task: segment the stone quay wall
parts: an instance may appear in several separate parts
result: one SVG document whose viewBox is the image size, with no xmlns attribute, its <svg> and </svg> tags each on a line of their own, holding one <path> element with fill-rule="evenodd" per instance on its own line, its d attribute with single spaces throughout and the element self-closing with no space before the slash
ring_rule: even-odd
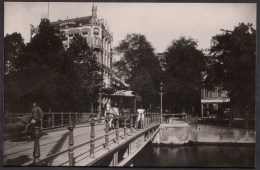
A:
<svg viewBox="0 0 260 170">
<path fill-rule="evenodd" d="M 225 143 L 250 144 L 255 143 L 256 139 L 256 132 L 253 130 L 236 129 L 234 128 L 204 125 L 202 125 L 198 124 L 196 129 L 196 125 L 190 125 L 186 123 L 180 122 L 172 124 L 161 124 L 159 132 L 156 135 L 152 142 L 154 144 L 170 144 L 175 145 L 182 144 L 186 144 L 190 142 L 195 143 Z"/>
</svg>

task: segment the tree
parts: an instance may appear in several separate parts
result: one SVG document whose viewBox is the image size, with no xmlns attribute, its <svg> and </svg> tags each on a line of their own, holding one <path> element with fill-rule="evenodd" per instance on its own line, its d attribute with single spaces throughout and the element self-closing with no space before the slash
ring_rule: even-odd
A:
<svg viewBox="0 0 260 170">
<path fill-rule="evenodd" d="M 77 77 L 74 70 L 74 64 L 72 59 L 64 50 L 59 34 L 50 24 L 49 19 L 42 19 L 42 20 L 39 26 L 39 33 L 33 37 L 30 43 L 28 43 L 24 51 L 24 54 L 17 58 L 17 71 L 11 76 L 6 81 L 12 85 L 7 90 L 7 95 L 13 97 L 8 101 L 12 107 L 9 108 L 15 111 L 26 111 L 30 110 L 32 101 L 37 103 L 47 112 L 50 108 L 54 111 L 77 111 L 77 95 L 80 94 L 80 89 L 77 83 Z"/>
<path fill-rule="evenodd" d="M 16 32 L 9 35 L 8 33 L 4 38 L 4 71 L 5 75 L 16 69 L 16 66 L 15 66 L 17 58 L 22 55 L 23 55 L 24 51 L 25 43 L 24 45 L 24 40 L 21 35 L 21 34 Z"/>
<path fill-rule="evenodd" d="M 249 107 L 250 109 L 250 113 L 254 115 L 255 87 L 255 69 L 256 47 L 256 31 L 251 24 L 240 23 L 233 31 L 226 30 L 222 30 L 222 34 L 218 34 L 212 38 L 212 44 L 210 50 L 210 54 L 208 62 L 207 73 L 207 77 L 205 81 L 208 88 L 211 88 L 215 86 L 221 86 L 224 90 L 228 91 L 228 95 L 230 98 L 231 105 L 231 109 L 230 120 L 229 125 L 231 125 L 233 120 L 234 115 L 241 114 L 238 112 L 247 112 L 246 108 Z M 247 120 L 247 116 L 245 116 L 245 123 Z"/>
<path fill-rule="evenodd" d="M 15 79 L 14 75 L 16 74 L 17 70 L 17 59 L 23 55 L 25 46 L 24 41 L 20 33 L 16 33 L 16 32 L 9 35 L 8 33 L 4 38 L 4 84 L 5 88 L 4 90 L 5 106 L 5 111 L 6 111 L 11 109 L 8 109 L 10 101 L 11 101 L 16 98 L 15 92 L 14 94 L 13 91 L 15 91 L 18 86 L 15 86 L 16 77 Z"/>
<path fill-rule="evenodd" d="M 197 43 L 193 38 L 180 37 L 179 39 L 173 40 L 171 45 L 167 49 L 164 53 L 161 60 L 165 70 L 165 103 L 166 107 L 177 112 L 182 112 L 180 111 L 188 112 L 192 110 L 192 107 L 196 109 L 195 111 L 199 111 L 200 94 L 201 80 L 201 73 L 205 68 L 204 56 L 202 52 L 197 49 Z"/>
<path fill-rule="evenodd" d="M 83 95 L 81 96 L 82 100 L 81 99 L 82 106 L 87 106 L 88 107 L 84 109 L 90 109 L 91 105 L 97 105 L 97 99 L 99 92 L 102 80 L 101 71 L 100 65 L 98 64 L 97 59 L 93 54 L 93 52 L 90 48 L 87 43 L 86 38 L 85 38 L 79 34 L 75 34 L 73 38 L 69 48 L 68 51 L 70 55 L 74 62 L 77 75 L 80 81 L 80 85 L 81 89 Z"/>
<path fill-rule="evenodd" d="M 140 34 L 128 34 L 125 39 L 120 42 L 119 46 L 115 48 L 116 52 L 122 55 L 121 59 L 114 64 L 115 70 L 121 75 L 125 76 L 126 83 L 130 84 L 130 88 L 135 91 L 139 93 L 143 98 L 143 103 L 146 108 L 149 108 L 151 104 L 154 106 L 158 105 L 159 97 L 158 93 L 160 80 L 161 69 L 160 64 L 156 56 L 153 48 L 150 42 L 148 42 L 145 36 Z"/>
</svg>

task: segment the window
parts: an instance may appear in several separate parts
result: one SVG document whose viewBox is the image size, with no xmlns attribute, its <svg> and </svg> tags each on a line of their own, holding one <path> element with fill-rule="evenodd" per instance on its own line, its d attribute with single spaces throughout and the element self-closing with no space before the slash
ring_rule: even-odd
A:
<svg viewBox="0 0 260 170">
<path fill-rule="evenodd" d="M 94 28 L 93 33 L 96 37 L 97 36 L 99 35 L 99 28 Z"/>
<path fill-rule="evenodd" d="M 97 47 L 99 44 L 99 39 L 97 38 L 95 38 L 95 41 L 94 43 Z"/>
</svg>

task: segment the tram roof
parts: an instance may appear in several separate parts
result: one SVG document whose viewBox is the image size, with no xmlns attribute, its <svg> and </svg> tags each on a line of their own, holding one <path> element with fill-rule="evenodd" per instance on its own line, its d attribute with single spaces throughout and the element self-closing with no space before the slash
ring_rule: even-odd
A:
<svg viewBox="0 0 260 170">
<path fill-rule="evenodd" d="M 130 97 L 136 97 L 136 99 L 141 101 L 142 99 L 143 98 L 136 93 L 136 92 L 128 90 L 120 90 L 115 93 L 110 96 L 115 96 Z"/>
</svg>

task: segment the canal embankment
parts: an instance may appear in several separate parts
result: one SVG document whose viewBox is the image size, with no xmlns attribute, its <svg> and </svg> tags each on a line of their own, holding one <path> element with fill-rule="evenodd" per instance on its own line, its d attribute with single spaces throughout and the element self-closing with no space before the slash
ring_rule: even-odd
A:
<svg viewBox="0 0 260 170">
<path fill-rule="evenodd" d="M 253 130 L 248 130 L 229 127 L 224 127 L 208 125 L 197 124 L 197 125 L 193 124 L 189 124 L 182 121 L 175 121 L 170 124 L 161 124 L 160 129 L 151 143 L 158 145 L 181 145 L 190 143 L 203 144 L 254 144 L 256 140 L 256 132 Z"/>
</svg>

